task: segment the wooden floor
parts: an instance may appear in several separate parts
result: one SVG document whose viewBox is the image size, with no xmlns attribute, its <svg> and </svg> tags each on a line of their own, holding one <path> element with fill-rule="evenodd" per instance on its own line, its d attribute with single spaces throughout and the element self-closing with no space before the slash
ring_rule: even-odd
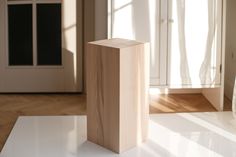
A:
<svg viewBox="0 0 236 157">
<path fill-rule="evenodd" d="M 84 95 L 70 94 L 26 94 L 18 95 L 8 94 L 0 95 L 0 150 L 1 150 L 14 124 L 19 116 L 28 116 L 61 115 L 86 115 L 86 98 Z M 176 95 L 168 95 L 150 96 L 151 101 L 150 104 L 150 113 L 159 113 L 182 112 L 207 112 L 216 111 L 214 107 L 200 94 L 180 94 Z"/>
<path fill-rule="evenodd" d="M 216 110 L 205 97 L 201 94 L 169 94 L 167 95 L 153 95 L 149 97 L 151 97 L 150 108 L 150 113 L 166 113 L 185 112 L 212 112 L 216 111 Z"/>
</svg>

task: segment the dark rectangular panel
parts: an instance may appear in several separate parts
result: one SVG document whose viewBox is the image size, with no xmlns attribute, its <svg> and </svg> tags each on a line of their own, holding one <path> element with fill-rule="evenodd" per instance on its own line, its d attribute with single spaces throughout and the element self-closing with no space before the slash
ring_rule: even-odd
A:
<svg viewBox="0 0 236 157">
<path fill-rule="evenodd" d="M 15 65 L 13 66 L 22 65 L 33 65 L 33 52 L 32 31 L 32 5 L 30 4 L 26 4 L 22 5 L 9 5 L 8 8 L 8 30 L 9 46 L 8 44 L 9 50 L 9 65 Z"/>
<path fill-rule="evenodd" d="M 38 59 L 37 61 L 38 65 L 61 65 L 62 63 L 61 42 L 61 4 L 37 4 L 37 47 Z"/>
</svg>

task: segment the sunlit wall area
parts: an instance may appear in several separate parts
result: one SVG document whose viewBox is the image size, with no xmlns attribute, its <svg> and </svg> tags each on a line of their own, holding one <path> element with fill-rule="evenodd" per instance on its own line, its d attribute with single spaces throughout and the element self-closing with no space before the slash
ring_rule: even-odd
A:
<svg viewBox="0 0 236 157">
<path fill-rule="evenodd" d="M 78 27 L 81 27 L 78 25 L 77 16 L 77 9 L 79 1 L 73 0 L 64 0 L 63 3 L 62 11 L 63 15 L 62 20 L 62 28 L 63 26 L 62 33 L 62 45 L 64 58 L 64 62 L 65 74 L 64 73 L 65 78 L 65 82 L 66 92 L 67 90 L 71 91 L 72 88 L 75 92 L 78 88 L 82 91 L 82 82 L 77 78 L 80 78 L 82 74 L 79 74 L 76 72 L 81 71 L 77 69 L 82 67 L 78 67 L 78 62 L 77 57 L 81 52 L 78 51 L 78 48 L 82 45 L 78 45 L 77 34 Z M 81 62 L 81 60 L 78 61 Z"/>
</svg>

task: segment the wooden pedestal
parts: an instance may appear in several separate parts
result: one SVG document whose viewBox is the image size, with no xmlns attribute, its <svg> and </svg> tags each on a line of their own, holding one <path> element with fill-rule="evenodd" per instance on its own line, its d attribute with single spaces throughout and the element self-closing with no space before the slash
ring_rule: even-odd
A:
<svg viewBox="0 0 236 157">
<path fill-rule="evenodd" d="M 87 101 L 87 130 L 88 140 L 92 142 L 100 145 L 115 152 L 120 153 L 137 145 L 146 139 L 147 135 L 149 115 L 148 90 L 149 86 L 149 44 L 129 40 L 119 39 L 112 39 L 110 40 L 106 40 L 91 42 L 87 44 L 86 64 L 87 70 L 86 69 Z"/>
</svg>

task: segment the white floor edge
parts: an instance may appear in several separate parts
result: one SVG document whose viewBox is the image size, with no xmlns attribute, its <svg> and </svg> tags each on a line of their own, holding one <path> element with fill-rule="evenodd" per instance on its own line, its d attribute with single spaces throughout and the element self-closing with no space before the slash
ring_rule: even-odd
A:
<svg viewBox="0 0 236 157">
<path fill-rule="evenodd" d="M 92 143 L 86 140 L 86 116 L 52 116 L 20 117 L 17 121 L 0 155 L 0 157 L 96 157 L 167 157 L 236 157 L 236 118 L 235 120 L 231 112 L 213 112 L 211 113 L 188 113 L 166 114 L 160 114 L 150 115 L 149 138 L 147 142 L 137 147 L 119 155 Z"/>
</svg>

